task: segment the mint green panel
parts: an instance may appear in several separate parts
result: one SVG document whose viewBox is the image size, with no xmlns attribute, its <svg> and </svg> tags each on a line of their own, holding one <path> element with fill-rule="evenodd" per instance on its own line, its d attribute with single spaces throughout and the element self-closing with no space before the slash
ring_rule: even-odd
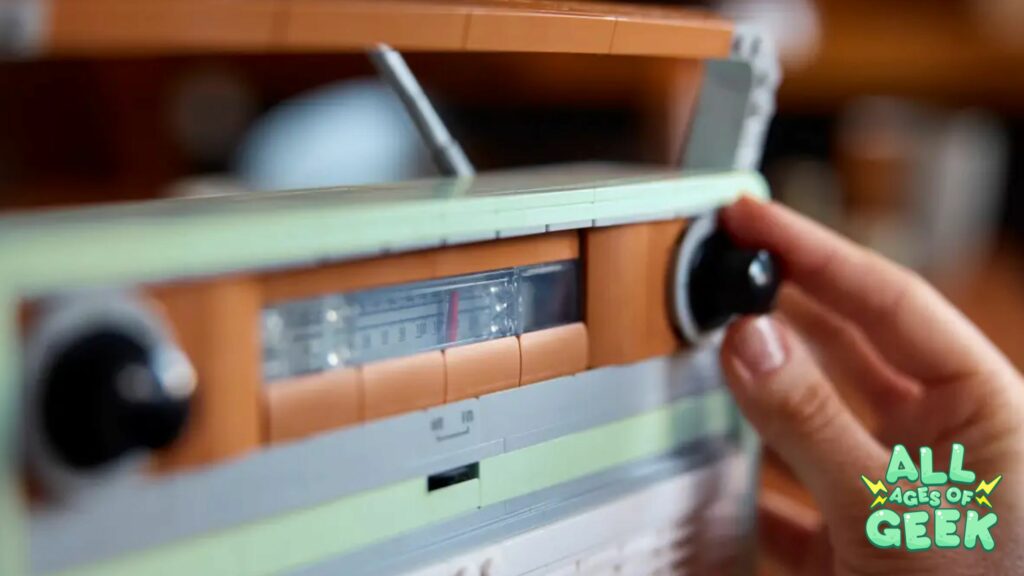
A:
<svg viewBox="0 0 1024 576">
<path fill-rule="evenodd" d="M 484 506 L 555 485 L 634 460 L 664 453 L 683 442 L 702 435 L 702 407 L 705 401 L 702 397 L 685 399 L 655 411 L 596 428 L 587 432 L 564 437 L 486 460 L 481 463 L 480 478 L 483 486 L 481 501 Z"/>
<path fill-rule="evenodd" d="M 206 576 L 255 576 L 274 573 L 360 548 L 373 542 L 476 509 L 479 503 L 479 481 L 475 480 L 427 493 L 424 479 L 415 479 L 339 500 L 335 502 L 222 532 L 208 535 L 82 568 L 62 572 L 63 576 Z"/>
<path fill-rule="evenodd" d="M 448 237 L 609 217 L 626 218 L 657 214 L 695 214 L 726 204 L 744 193 L 765 198 L 768 190 L 762 177 L 755 172 L 724 172 L 711 174 L 656 173 L 646 176 L 578 184 L 578 188 L 522 190 L 515 187 L 516 178 L 505 177 L 507 188 L 496 188 L 484 178 L 470 183 L 455 180 L 411 182 L 389 187 L 285 193 L 264 197 L 188 199 L 105 208 L 0 218 L 0 291 L 7 287 L 15 293 L 36 293 L 82 286 L 176 278 L 314 261 L 362 253 L 378 253 L 385 248 L 439 242 Z"/>
</svg>

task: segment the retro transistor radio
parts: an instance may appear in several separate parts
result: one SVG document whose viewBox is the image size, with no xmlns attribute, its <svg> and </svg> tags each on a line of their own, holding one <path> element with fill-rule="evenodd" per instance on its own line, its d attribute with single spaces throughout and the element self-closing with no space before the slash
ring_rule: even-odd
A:
<svg viewBox="0 0 1024 576">
<path fill-rule="evenodd" d="M 755 170 L 779 77 L 771 48 L 757 32 L 693 12 L 581 3 L 506 3 L 171 0 L 60 1 L 6 6 L 8 46 L 53 54 L 140 49 L 167 52 L 244 47 L 248 42 L 285 51 L 308 42 L 370 52 L 379 69 L 398 91 L 450 177 L 374 186 L 156 201 L 0 217 L 0 435 L 3 440 L 0 571 L 6 575 L 100 575 L 415 574 L 419 576 L 722 573 L 749 569 L 757 446 L 721 383 L 714 335 L 734 314 L 766 312 L 779 283 L 769 254 L 737 247 L 715 229 L 714 210 L 743 194 L 766 198 L 766 183 Z M 702 70 L 680 167 L 584 164 L 475 175 L 394 50 L 482 50 L 605 53 L 696 59 Z"/>
</svg>

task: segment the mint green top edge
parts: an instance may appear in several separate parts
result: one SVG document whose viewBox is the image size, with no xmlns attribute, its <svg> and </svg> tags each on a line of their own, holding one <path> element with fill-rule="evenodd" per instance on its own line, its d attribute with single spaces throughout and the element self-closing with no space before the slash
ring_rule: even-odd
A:
<svg viewBox="0 0 1024 576">
<path fill-rule="evenodd" d="M 0 293 L 23 296 L 76 288 L 207 275 L 251 269 L 293 266 L 311 262 L 341 259 L 409 246 L 438 244 L 445 238 L 603 218 L 645 217 L 671 212 L 680 216 L 697 214 L 728 203 L 743 193 L 766 199 L 769 189 L 757 172 L 738 171 L 715 173 L 658 172 L 619 178 L 604 174 L 601 179 L 563 184 L 555 173 L 548 180 L 556 184 L 546 189 L 538 175 L 509 176 L 477 182 L 454 180 L 420 181 L 369 189 L 330 190 L 277 195 L 266 198 L 215 198 L 153 203 L 106 209 L 86 209 L 0 219 Z"/>
</svg>

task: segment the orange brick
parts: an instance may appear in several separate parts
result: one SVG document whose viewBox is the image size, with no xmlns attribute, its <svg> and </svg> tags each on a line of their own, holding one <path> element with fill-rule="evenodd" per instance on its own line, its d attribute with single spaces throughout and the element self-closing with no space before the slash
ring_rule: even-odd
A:
<svg viewBox="0 0 1024 576">
<path fill-rule="evenodd" d="M 284 45 L 291 49 L 360 49 L 384 43 L 398 50 L 462 50 L 470 9 L 454 4 L 415 2 L 312 0 L 287 0 L 288 14 Z"/>
<path fill-rule="evenodd" d="M 272 47 L 277 20 L 281 15 L 280 4 L 274 0 L 58 0 L 52 3 L 47 51 L 62 53 L 117 51 L 121 53 L 163 51 L 264 51 Z"/>
<path fill-rule="evenodd" d="M 437 251 L 435 267 L 437 277 L 442 277 L 519 266 L 579 258 L 579 234 L 575 231 L 567 231 L 458 246 Z"/>
<path fill-rule="evenodd" d="M 634 224 L 588 230 L 585 240 L 586 266 L 586 320 L 590 342 L 590 363 L 592 367 L 628 363 L 673 352 L 680 347 L 681 341 L 675 331 L 669 295 L 676 249 L 686 225 L 683 220 Z"/>
<path fill-rule="evenodd" d="M 380 361 L 367 364 L 361 367 L 364 387 L 364 415 L 367 420 L 380 418 L 443 404 L 445 400 L 445 366 L 442 351 L 434 351 L 411 356 Z"/>
<path fill-rule="evenodd" d="M 198 381 L 188 422 L 181 438 L 166 450 L 156 455 L 156 469 L 161 470 L 180 469 L 214 462 L 241 455 L 258 448 L 261 443 L 261 398 L 262 366 L 258 322 L 261 306 L 259 286 L 254 279 L 246 277 L 229 278 L 209 282 L 169 285 L 153 289 L 151 294 L 163 307 L 183 350 L 192 362 L 198 377 Z"/>
<path fill-rule="evenodd" d="M 569 325 L 526 333 L 519 336 L 522 361 L 521 374 L 521 384 L 524 385 L 580 372 L 586 370 L 588 363 L 588 329 L 584 323 L 575 323 Z"/>
<path fill-rule="evenodd" d="M 609 52 L 616 20 L 609 16 L 577 13 L 524 13 L 497 11 L 477 10 L 470 16 L 466 50 L 517 51 L 602 54 Z"/>
<path fill-rule="evenodd" d="M 446 387 L 446 401 L 450 402 L 478 396 L 518 386 L 520 381 L 520 351 L 518 338 L 514 336 L 500 339 L 450 348 L 444 351 L 447 380 Z"/>
<path fill-rule="evenodd" d="M 354 368 L 323 372 L 270 383 L 265 386 L 266 439 L 270 444 L 297 439 L 319 432 L 330 430 L 361 422 L 362 398 L 362 384 L 360 371 Z"/>
</svg>

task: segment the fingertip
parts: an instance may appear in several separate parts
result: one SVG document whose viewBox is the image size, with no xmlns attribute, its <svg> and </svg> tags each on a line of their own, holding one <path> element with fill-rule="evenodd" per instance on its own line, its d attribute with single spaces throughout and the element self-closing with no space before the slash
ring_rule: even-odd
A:
<svg viewBox="0 0 1024 576">
<path fill-rule="evenodd" d="M 787 347 L 784 343 L 781 328 L 776 320 L 769 315 L 742 317 L 734 322 L 729 331 L 728 350 L 731 356 L 738 360 L 749 373 L 756 377 L 764 377 L 781 368 L 787 360 Z"/>
<path fill-rule="evenodd" d="M 766 218 L 766 212 L 773 203 L 772 201 L 758 198 L 744 193 L 735 202 L 719 210 L 719 224 L 735 239 L 741 240 L 751 230 L 756 228 L 759 222 Z"/>
</svg>

